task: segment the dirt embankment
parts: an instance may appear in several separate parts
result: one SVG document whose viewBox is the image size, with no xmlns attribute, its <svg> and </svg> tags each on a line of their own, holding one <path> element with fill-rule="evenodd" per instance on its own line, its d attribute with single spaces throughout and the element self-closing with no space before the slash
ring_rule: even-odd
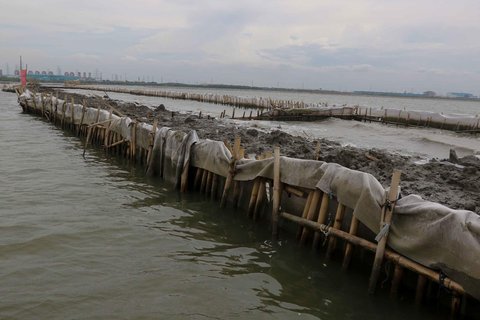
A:
<svg viewBox="0 0 480 320">
<path fill-rule="evenodd" d="M 77 94 L 67 94 L 79 103 L 86 101 L 88 106 L 106 108 L 110 105 L 129 117 L 145 122 L 152 123 L 154 118 L 159 119 L 159 126 L 164 126 L 183 131 L 196 130 L 199 138 L 233 142 L 235 136 L 240 136 L 247 154 L 261 154 L 268 151 L 272 151 L 273 146 L 280 145 L 282 155 L 305 159 L 316 159 L 329 162 L 334 162 L 349 168 L 369 173 L 379 180 L 384 186 L 388 187 L 393 169 L 402 169 L 402 180 L 401 185 L 403 194 L 417 194 L 428 200 L 440 203 L 455 209 L 467 209 L 480 214 L 480 159 L 473 156 L 458 159 L 452 158 L 453 163 L 447 159 L 439 160 L 434 160 L 422 165 L 414 164 L 418 159 L 391 153 L 377 149 L 363 149 L 351 147 L 343 147 L 338 143 L 322 139 L 312 141 L 277 130 L 265 132 L 252 127 L 238 126 L 227 121 L 221 121 L 208 117 L 200 118 L 196 115 L 182 114 L 170 111 L 162 105 L 153 110 L 148 107 L 139 104 L 122 102 L 100 97 L 88 97 Z M 59 91 L 59 97 L 64 98 L 65 94 Z"/>
</svg>

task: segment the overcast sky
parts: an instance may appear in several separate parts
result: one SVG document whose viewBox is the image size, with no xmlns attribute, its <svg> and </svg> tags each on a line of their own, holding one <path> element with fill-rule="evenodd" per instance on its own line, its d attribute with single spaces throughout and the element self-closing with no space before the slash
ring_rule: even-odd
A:
<svg viewBox="0 0 480 320">
<path fill-rule="evenodd" d="M 5 71 L 8 62 L 11 74 L 18 61 L 18 55 L 22 55 L 30 70 L 73 71 L 102 72 L 104 79 L 111 79 L 113 73 L 131 80 L 138 78 L 195 83 L 217 83 L 345 90 L 416 91 L 434 90 L 438 92 L 463 91 L 480 94 L 480 0 L 349 0 L 283 0 L 174 0 L 170 1 L 150 0 L 123 1 L 103 0 L 90 1 L 48 0 L 35 1 L 17 0 L 0 0 L 0 68 Z"/>
</svg>

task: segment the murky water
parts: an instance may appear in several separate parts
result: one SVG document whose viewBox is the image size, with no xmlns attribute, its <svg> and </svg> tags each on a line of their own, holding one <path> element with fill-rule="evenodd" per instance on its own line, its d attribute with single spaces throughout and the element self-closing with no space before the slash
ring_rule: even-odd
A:
<svg viewBox="0 0 480 320">
<path fill-rule="evenodd" d="M 253 122 L 238 120 L 234 120 L 238 126 L 253 126 L 266 130 L 273 130 L 280 129 L 295 135 L 311 138 L 324 138 L 339 142 L 345 145 L 351 145 L 363 148 L 379 148 L 403 154 L 415 155 L 426 158 L 448 158 L 449 150 L 454 149 L 460 157 L 480 153 L 480 135 L 460 134 L 445 130 L 426 128 L 409 128 L 373 123 L 368 123 L 335 119 L 329 119 L 324 121 L 306 122 L 258 121 Z M 218 88 L 218 94 L 228 94 L 246 97 L 258 96 L 267 97 L 273 94 L 275 98 L 313 102 L 314 99 L 325 99 L 330 104 L 341 104 L 346 103 L 350 105 L 384 106 L 391 108 L 407 108 L 407 110 L 421 110 L 467 114 L 480 114 L 480 102 L 472 101 L 383 97 L 328 95 L 287 93 L 268 91 L 233 90 L 227 91 Z M 233 108 L 228 106 L 184 100 L 177 100 L 155 97 L 141 96 L 109 92 L 110 98 L 131 102 L 137 102 L 152 107 L 164 104 L 167 109 L 183 112 L 188 112 L 208 114 L 218 117 L 225 109 L 227 115 L 232 115 Z M 67 91 L 101 96 L 102 92 L 85 90 L 69 90 Z M 186 88 L 185 90 L 202 93 L 213 92 L 199 89 Z M 236 109 L 236 117 L 242 116 L 244 110 Z M 163 90 L 182 90 L 178 88 L 162 88 Z M 250 110 L 245 110 L 246 117 L 250 114 Z"/>
<path fill-rule="evenodd" d="M 145 178 L 141 170 L 124 165 L 116 159 L 107 159 L 100 150 L 89 149 L 84 160 L 80 141 L 35 116 L 22 114 L 17 104 L 15 95 L 0 92 L 0 262 L 0 318 L 11 319 L 324 319 L 438 319 L 440 315 L 422 308 L 418 310 L 409 302 L 388 299 L 386 295 L 367 296 L 368 273 L 353 270 L 347 273 L 340 272 L 340 263 L 325 260 L 322 255 L 301 247 L 288 237 L 277 243 L 272 243 L 266 225 L 253 223 L 240 212 L 219 209 L 218 203 L 209 202 L 198 195 L 179 195 L 161 182 Z"/>
</svg>

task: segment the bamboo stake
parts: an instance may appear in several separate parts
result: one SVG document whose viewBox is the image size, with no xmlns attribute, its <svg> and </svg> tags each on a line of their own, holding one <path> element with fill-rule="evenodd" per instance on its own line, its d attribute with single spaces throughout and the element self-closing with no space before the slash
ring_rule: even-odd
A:
<svg viewBox="0 0 480 320">
<path fill-rule="evenodd" d="M 417 282 L 416 290 L 415 303 L 419 306 L 422 302 L 424 295 L 426 285 L 427 281 L 426 277 L 422 275 L 418 275 Z"/>
<path fill-rule="evenodd" d="M 314 191 L 310 191 L 307 198 L 302 214 L 302 218 L 305 219 L 307 216 L 311 203 L 313 197 Z M 297 231 L 297 239 L 300 239 L 301 235 L 303 231 L 303 226 L 299 226 L 298 230 Z"/>
<path fill-rule="evenodd" d="M 342 223 L 345 212 L 345 206 L 339 202 L 338 201 L 337 209 L 333 226 L 334 230 L 335 229 L 341 230 Z M 327 257 L 331 257 L 336 247 L 337 239 L 333 237 L 332 236 L 329 240 L 327 250 L 327 254 L 326 252 Z"/>
<path fill-rule="evenodd" d="M 314 220 L 315 218 L 315 214 L 316 212 L 322 192 L 318 189 L 314 191 L 312 198 L 311 204 L 308 210 L 306 219 L 309 220 Z M 311 230 L 307 228 L 303 228 L 302 233 L 300 238 L 300 242 L 302 245 L 305 244 Z"/>
<path fill-rule="evenodd" d="M 212 177 L 212 181 L 210 193 L 212 202 L 213 201 L 216 200 L 217 195 L 218 181 L 218 176 L 215 174 L 213 174 Z"/>
<path fill-rule="evenodd" d="M 233 181 L 233 207 L 236 208 L 237 208 L 239 199 L 240 197 L 240 182 L 238 181 Z"/>
<path fill-rule="evenodd" d="M 71 101 L 71 126 L 73 131 L 75 131 L 75 127 L 74 114 L 74 99 L 72 96 Z"/>
<path fill-rule="evenodd" d="M 136 132 L 137 124 L 135 120 L 131 128 L 131 159 L 133 162 L 134 164 L 136 161 L 136 151 L 137 147 L 136 138 Z"/>
<path fill-rule="evenodd" d="M 272 238 L 277 240 L 278 236 L 278 225 L 280 206 L 281 197 L 282 189 L 281 177 L 280 158 L 280 148 L 275 146 L 274 151 L 274 179 L 273 183 L 272 216 Z"/>
<path fill-rule="evenodd" d="M 324 224 L 326 220 L 328 211 L 329 202 L 329 198 L 328 194 L 324 192 L 322 197 L 321 204 L 318 216 L 317 223 L 322 224 Z M 313 244 L 313 248 L 316 250 L 318 247 L 320 241 L 321 233 L 319 232 L 315 232 Z"/>
<path fill-rule="evenodd" d="M 265 183 L 262 178 L 260 181 L 260 183 L 258 193 L 256 200 L 254 209 L 253 216 L 254 221 L 257 221 L 260 213 L 258 212 L 261 210 L 261 206 L 263 203 L 263 202 L 265 195 Z"/>
<path fill-rule="evenodd" d="M 396 297 L 398 294 L 399 289 L 403 275 L 404 271 L 404 269 L 403 267 L 399 265 L 395 265 L 394 273 L 391 286 L 390 295 L 392 297 Z"/>
<path fill-rule="evenodd" d="M 455 319 L 459 313 L 460 312 L 461 300 L 461 296 L 458 294 L 454 293 L 452 294 L 451 309 L 451 315 L 450 313 L 451 319 Z"/>
<path fill-rule="evenodd" d="M 83 124 L 84 118 L 86 111 L 86 102 L 84 99 L 82 107 L 82 114 L 80 122 L 79 127 L 77 134 L 77 136 L 80 136 L 81 131 Z"/>
<path fill-rule="evenodd" d="M 345 247 L 345 251 L 344 256 L 342 267 L 343 270 L 347 270 L 349 266 L 353 249 L 353 245 L 349 243 L 347 243 Z M 352 213 L 352 217 L 350 227 L 349 234 L 354 235 L 356 234 L 358 228 L 359 222 L 359 221 Z"/>
<path fill-rule="evenodd" d="M 206 184 L 205 191 L 205 193 L 207 196 L 210 195 L 212 182 L 213 178 L 213 172 L 208 172 Z"/>
<path fill-rule="evenodd" d="M 237 136 L 234 142 L 232 158 L 231 158 L 229 166 L 229 172 L 227 176 L 222 196 L 220 205 L 221 207 L 225 207 L 228 196 L 232 183 L 235 173 L 235 169 L 236 163 L 240 158 L 240 151 L 241 147 L 240 145 L 241 141 L 240 137 Z"/>
<path fill-rule="evenodd" d="M 344 231 L 336 229 L 332 227 L 302 218 L 284 211 L 281 211 L 280 216 L 303 226 L 311 228 L 316 231 L 324 233 L 325 232 L 332 236 L 334 236 L 347 241 L 354 245 L 363 247 L 363 248 L 373 252 L 377 250 L 378 245 L 362 238 L 350 234 Z M 385 250 L 385 257 L 389 260 L 405 268 L 427 277 L 430 280 L 439 283 L 439 279 L 440 277 L 438 272 L 433 270 L 407 258 L 387 248 Z M 443 286 L 460 294 L 464 294 L 465 292 L 464 288 L 456 282 L 448 278 L 443 279 Z"/>
<path fill-rule="evenodd" d="M 369 283 L 369 293 L 372 294 L 375 292 L 376 286 L 380 272 L 381 265 L 383 261 L 383 257 L 388 237 L 388 229 L 391 223 L 396 200 L 397 200 L 398 196 L 399 186 L 400 181 L 401 171 L 395 169 L 392 176 L 392 180 L 387 203 L 382 212 L 382 217 L 380 223 L 380 229 L 386 228 L 386 231 L 384 235 L 378 243 Z"/>
<path fill-rule="evenodd" d="M 249 202 L 248 209 L 247 213 L 248 217 L 252 216 L 256 201 L 260 186 L 260 178 L 257 178 L 254 180 L 254 184 L 252 189 L 251 196 Z"/>
<path fill-rule="evenodd" d="M 197 168 L 195 177 L 194 182 L 194 190 L 198 190 L 198 189 L 200 185 L 201 178 L 203 175 L 203 173 L 204 169 L 198 168 Z"/>
<path fill-rule="evenodd" d="M 200 191 L 202 194 L 205 190 L 206 183 L 209 172 L 210 171 L 204 170 L 203 173 L 201 181 Z"/>
<path fill-rule="evenodd" d="M 146 171 L 148 171 L 151 165 L 151 163 L 153 155 L 153 149 L 155 141 L 156 132 L 158 124 L 158 120 L 159 119 L 155 118 L 153 124 L 153 128 L 150 137 L 149 141 L 149 145 L 147 154 L 147 158 Z M 187 178 L 188 176 L 188 172 L 185 174 L 185 169 L 184 167 L 184 172 L 182 172 L 182 179 L 181 177 L 182 182 L 181 186 L 182 192 L 186 192 L 186 183 L 187 182 L 183 183 L 183 180 Z M 186 167 L 188 168 L 188 164 Z M 187 175 L 186 177 L 183 176 Z"/>
</svg>

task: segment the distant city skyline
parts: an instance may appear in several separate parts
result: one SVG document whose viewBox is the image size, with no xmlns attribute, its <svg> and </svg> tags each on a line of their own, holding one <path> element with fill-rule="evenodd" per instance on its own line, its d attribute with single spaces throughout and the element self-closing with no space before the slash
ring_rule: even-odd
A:
<svg viewBox="0 0 480 320">
<path fill-rule="evenodd" d="M 368 0 L 348 1 L 344 0 L 262 1 L 245 0 L 237 2 L 214 0 L 199 1 L 185 0 L 175 2 L 142 0 L 133 2 L 124 0 L 86 1 L 78 2 L 47 0 L 36 2 L 18 0 L 3 3 L 0 15 L 0 44 L 0 67 L 6 75 L 5 63 L 9 63 L 10 75 L 21 54 L 31 69 L 56 72 L 59 65 L 63 71 L 93 72 L 100 69 L 104 79 L 149 79 L 160 82 L 209 83 L 314 89 L 320 88 L 344 91 L 365 90 L 369 91 L 416 92 L 434 91 L 443 94 L 450 92 L 470 92 L 480 95 L 480 47 L 478 43 L 480 2 L 472 0 L 461 0 L 454 2 L 399 0 L 378 1 Z"/>
</svg>

